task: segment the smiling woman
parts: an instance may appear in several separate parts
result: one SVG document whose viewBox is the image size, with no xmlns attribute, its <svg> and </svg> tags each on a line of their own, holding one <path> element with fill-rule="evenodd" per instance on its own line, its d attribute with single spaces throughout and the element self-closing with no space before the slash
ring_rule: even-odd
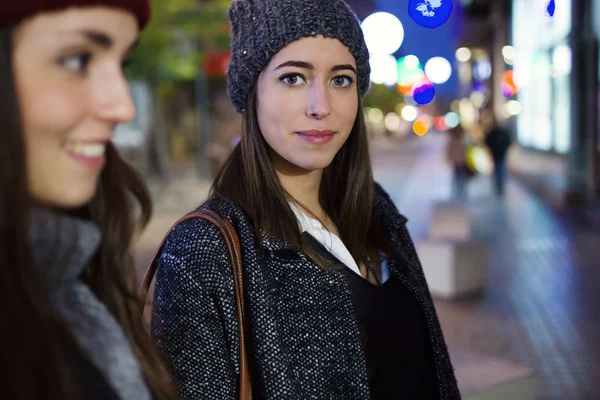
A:
<svg viewBox="0 0 600 400">
<path fill-rule="evenodd" d="M 23 22 L 15 29 L 13 62 L 27 155 L 29 189 L 34 199 L 45 204 L 60 207 L 77 207 L 87 203 L 95 193 L 99 177 L 106 161 L 105 151 L 117 124 L 125 123 L 134 118 L 136 112 L 121 68 L 138 36 L 138 28 L 133 14 L 107 8 L 85 11 L 75 9 L 38 16 Z"/>
<path fill-rule="evenodd" d="M 136 172 L 122 160 L 110 140 L 116 125 L 131 120 L 136 114 L 122 70 L 138 38 L 139 31 L 149 20 L 149 5 L 146 0 L 63 0 L 45 1 L 22 0 L 5 4 L 0 11 L 0 119 L 3 123 L 0 141 L 0 279 L 6 286 L 0 292 L 0 317 L 2 321 L 0 363 L 4 370 L 0 393 L 1 399 L 131 399 L 174 398 L 174 392 L 158 351 L 154 348 L 141 323 L 141 306 L 134 294 L 134 273 L 129 250 L 134 233 L 150 218 L 151 206 L 147 189 Z"/>
</svg>

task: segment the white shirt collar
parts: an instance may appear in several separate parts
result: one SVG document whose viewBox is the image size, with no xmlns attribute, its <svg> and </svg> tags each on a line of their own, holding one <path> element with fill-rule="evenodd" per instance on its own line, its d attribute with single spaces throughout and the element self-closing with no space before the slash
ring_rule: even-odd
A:
<svg viewBox="0 0 600 400">
<path fill-rule="evenodd" d="M 292 202 L 288 202 L 299 223 L 301 231 L 309 233 L 317 240 L 331 253 L 346 266 L 359 275 L 361 275 L 359 268 L 351 254 L 338 236 L 324 228 L 322 224 L 316 219 L 311 217 Z"/>
<path fill-rule="evenodd" d="M 353 257 L 340 238 L 335 234 L 327 230 L 317 219 L 313 218 L 301 209 L 293 202 L 288 202 L 298 221 L 301 231 L 308 233 L 321 243 L 324 247 L 347 267 L 358 275 L 362 277 L 360 270 Z M 387 267 L 387 263 L 383 262 L 381 267 L 382 269 L 382 283 L 386 281 L 389 277 L 389 271 Z"/>
</svg>

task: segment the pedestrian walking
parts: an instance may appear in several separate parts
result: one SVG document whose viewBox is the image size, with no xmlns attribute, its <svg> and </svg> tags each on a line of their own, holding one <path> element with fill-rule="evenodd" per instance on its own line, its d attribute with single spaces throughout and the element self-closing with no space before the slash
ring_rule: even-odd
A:
<svg viewBox="0 0 600 400">
<path fill-rule="evenodd" d="M 510 147 L 512 143 L 512 138 L 508 129 L 500 123 L 496 117 L 491 117 L 492 123 L 490 128 L 485 138 L 485 144 L 489 149 L 492 157 L 494 168 L 493 176 L 494 182 L 494 187 L 496 195 L 500 197 L 504 196 L 506 175 L 506 158 Z"/>
<path fill-rule="evenodd" d="M 465 134 L 463 128 L 459 126 L 456 126 L 449 131 L 450 136 L 446 148 L 446 160 L 450 165 L 452 169 L 452 197 L 456 199 L 465 200 L 467 188 L 467 183 L 471 173 L 466 161 L 466 149 Z"/>
</svg>

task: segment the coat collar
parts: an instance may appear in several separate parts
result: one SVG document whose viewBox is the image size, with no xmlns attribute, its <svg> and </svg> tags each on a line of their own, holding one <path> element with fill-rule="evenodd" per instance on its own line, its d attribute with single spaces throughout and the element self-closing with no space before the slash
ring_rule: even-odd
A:
<svg viewBox="0 0 600 400">
<path fill-rule="evenodd" d="M 384 229 L 395 232 L 407 223 L 408 219 L 404 215 L 400 214 L 393 202 L 387 193 L 383 191 L 380 186 L 376 183 L 376 190 L 374 198 L 374 213 L 379 218 Z"/>
<path fill-rule="evenodd" d="M 267 232 L 261 232 L 261 237 L 260 239 L 262 247 L 269 251 L 290 250 L 297 250 L 296 246 L 277 237 Z"/>
<path fill-rule="evenodd" d="M 389 196 L 378 184 L 375 184 L 375 192 L 373 206 L 375 215 L 379 220 L 387 235 L 393 238 L 398 230 L 405 225 L 408 220 L 405 216 L 399 213 Z M 261 232 L 259 240 L 262 247 L 268 251 L 293 250 L 297 250 L 296 246 L 279 238 L 267 232 Z M 253 226 L 246 216 L 243 221 L 234 221 L 230 219 L 237 213 L 227 212 L 233 208 L 240 208 L 234 203 L 222 197 L 211 202 L 210 208 L 214 209 L 222 213 L 224 217 L 229 218 L 231 222 L 238 226 L 241 224 L 249 226 Z"/>
</svg>

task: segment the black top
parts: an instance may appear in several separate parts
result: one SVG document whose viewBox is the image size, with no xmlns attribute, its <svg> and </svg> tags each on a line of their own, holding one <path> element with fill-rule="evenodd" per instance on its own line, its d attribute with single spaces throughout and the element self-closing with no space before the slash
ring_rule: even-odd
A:
<svg viewBox="0 0 600 400">
<path fill-rule="evenodd" d="M 438 386 L 436 381 L 434 360 L 428 327 L 422 311 L 416 299 L 404 285 L 393 275 L 381 285 L 375 285 L 344 266 L 340 270 L 346 277 L 351 290 L 353 306 L 355 310 L 365 357 L 372 400 L 405 399 L 429 400 L 439 398 Z M 314 249 L 324 257 L 341 264 L 333 255 L 312 236 L 305 233 Z"/>
</svg>

